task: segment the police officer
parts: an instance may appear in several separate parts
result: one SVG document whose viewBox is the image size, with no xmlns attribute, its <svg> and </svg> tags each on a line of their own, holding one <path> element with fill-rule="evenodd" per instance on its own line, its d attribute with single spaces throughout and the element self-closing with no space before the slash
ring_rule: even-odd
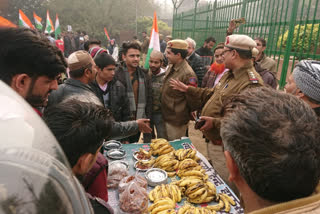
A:
<svg viewBox="0 0 320 214">
<path fill-rule="evenodd" d="M 162 93 L 161 100 L 161 105 L 163 117 L 168 138 L 168 140 L 172 140 L 180 138 L 183 136 L 185 136 L 188 125 L 190 112 L 191 112 L 189 107 L 187 104 L 187 99 L 185 93 L 175 90 L 170 86 L 170 79 L 174 79 L 178 80 L 187 85 L 193 86 L 197 87 L 197 80 L 196 75 L 186 60 L 188 44 L 185 40 L 172 40 L 167 43 L 167 48 L 166 53 L 170 64 L 166 73 L 163 83 Z"/>
<path fill-rule="evenodd" d="M 195 110 L 202 109 L 202 116 L 200 119 L 205 120 L 205 124 L 200 129 L 204 134 L 212 143 L 208 149 L 208 155 L 219 175 L 227 182 L 228 176 L 226 169 L 221 145 L 220 128 L 220 119 L 221 121 L 220 113 L 224 100 L 225 100 L 232 95 L 239 93 L 247 88 L 263 86 L 263 81 L 259 74 L 255 70 L 252 60 L 258 53 L 255 41 L 251 38 L 245 35 L 232 35 L 226 37 L 225 45 L 223 54 L 224 58 L 225 67 L 229 69 L 223 76 L 218 84 L 213 89 L 203 88 L 198 88 L 190 87 L 178 81 L 174 80 L 170 81 L 173 88 L 186 93 L 188 100 L 192 100 L 192 102 L 187 104 L 191 107 L 191 110 Z"/>
</svg>

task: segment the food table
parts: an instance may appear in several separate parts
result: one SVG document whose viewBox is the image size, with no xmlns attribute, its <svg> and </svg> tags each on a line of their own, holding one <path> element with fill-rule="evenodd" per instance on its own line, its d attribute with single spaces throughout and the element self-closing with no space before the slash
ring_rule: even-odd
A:
<svg viewBox="0 0 320 214">
<path fill-rule="evenodd" d="M 235 206 L 231 206 L 231 209 L 229 213 L 234 214 L 239 214 L 244 213 L 243 208 L 241 208 L 239 200 L 233 192 L 225 183 L 215 171 L 214 169 L 204 156 L 201 153 L 197 152 L 197 155 L 200 159 L 200 164 L 202 168 L 206 170 L 206 174 L 208 174 L 209 178 L 208 180 L 212 182 L 216 186 L 217 192 L 226 194 L 232 198 L 236 202 Z M 129 175 L 133 175 L 133 174 L 137 173 L 143 176 L 145 172 L 136 171 L 134 167 L 135 160 L 133 157 L 133 153 L 139 150 L 139 147 L 149 151 L 149 144 L 122 144 L 122 149 L 126 151 L 126 156 L 123 160 L 129 164 Z M 108 189 L 109 195 L 109 202 L 110 206 L 114 208 L 115 213 L 122 213 L 119 208 L 119 195 L 117 189 Z M 171 141 L 170 143 L 174 149 L 178 150 L 179 149 L 191 149 L 196 150 L 189 138 L 179 140 Z M 177 203 L 176 209 L 186 204 L 190 204 L 184 198 L 181 202 Z M 168 183 L 169 183 L 178 179 L 177 175 L 176 177 L 168 178 Z M 149 186 L 148 187 L 148 193 L 154 188 Z M 215 202 L 210 202 L 209 205 L 218 204 Z M 227 212 L 221 211 L 216 212 L 219 213 L 225 213 Z M 108 159 L 109 163 L 115 160 Z M 199 206 L 198 204 L 193 206 Z"/>
</svg>

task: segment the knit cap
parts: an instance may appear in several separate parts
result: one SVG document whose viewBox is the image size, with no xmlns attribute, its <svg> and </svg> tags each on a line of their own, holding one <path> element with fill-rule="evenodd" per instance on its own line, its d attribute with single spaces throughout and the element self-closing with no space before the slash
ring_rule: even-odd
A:
<svg viewBox="0 0 320 214">
<path fill-rule="evenodd" d="M 303 60 L 296 65 L 293 72 L 293 78 L 295 82 L 297 87 L 307 96 L 315 100 L 316 101 L 320 102 L 320 61 L 310 60 Z"/>
</svg>

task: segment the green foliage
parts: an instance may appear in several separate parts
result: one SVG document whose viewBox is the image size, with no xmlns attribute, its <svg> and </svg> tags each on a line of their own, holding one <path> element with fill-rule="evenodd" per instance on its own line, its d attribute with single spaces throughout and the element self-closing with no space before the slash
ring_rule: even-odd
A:
<svg viewBox="0 0 320 214">
<path fill-rule="evenodd" d="M 149 36 L 150 34 L 153 22 L 153 17 L 145 16 L 142 17 L 138 18 L 137 22 L 138 24 L 138 32 L 141 32 L 146 31 Z M 159 33 L 165 35 L 163 36 L 171 34 L 172 28 L 168 26 L 168 24 L 160 20 L 156 20 L 158 21 L 158 25 Z"/>
<path fill-rule="evenodd" d="M 292 43 L 292 47 L 291 51 L 307 53 L 313 52 L 314 49 L 317 44 L 319 49 L 320 43 L 319 38 L 317 42 L 317 37 L 319 29 L 320 24 L 314 24 L 312 30 L 312 24 L 308 24 L 306 25 L 296 25 L 294 29 L 293 39 Z M 277 44 L 277 47 L 285 49 L 287 44 L 289 32 L 289 30 L 287 30 L 284 34 L 279 36 Z M 309 45 L 309 41 L 311 38 L 310 47 Z"/>
</svg>

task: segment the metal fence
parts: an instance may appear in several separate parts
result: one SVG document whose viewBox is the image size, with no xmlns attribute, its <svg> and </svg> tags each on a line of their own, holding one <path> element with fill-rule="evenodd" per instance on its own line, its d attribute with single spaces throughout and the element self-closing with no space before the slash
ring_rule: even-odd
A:
<svg viewBox="0 0 320 214">
<path fill-rule="evenodd" d="M 320 0 L 216 0 L 205 6 L 198 7 L 198 0 L 195 0 L 195 4 L 194 9 L 186 12 L 176 13 L 173 16 L 173 37 L 184 39 L 188 36 L 196 40 L 198 48 L 202 45 L 204 40 L 210 36 L 216 37 L 217 43 L 224 42 L 227 28 L 231 19 L 243 17 L 246 19 L 246 23 L 235 30 L 234 34 L 246 34 L 253 38 L 260 37 L 267 39 L 267 46 L 265 53 L 277 61 L 278 71 L 280 79 L 279 85 L 282 90 L 286 82 L 287 70 L 292 71 L 294 65 L 298 60 L 305 59 L 313 59 L 320 60 L 320 44 L 319 39 L 320 27 Z"/>
</svg>

